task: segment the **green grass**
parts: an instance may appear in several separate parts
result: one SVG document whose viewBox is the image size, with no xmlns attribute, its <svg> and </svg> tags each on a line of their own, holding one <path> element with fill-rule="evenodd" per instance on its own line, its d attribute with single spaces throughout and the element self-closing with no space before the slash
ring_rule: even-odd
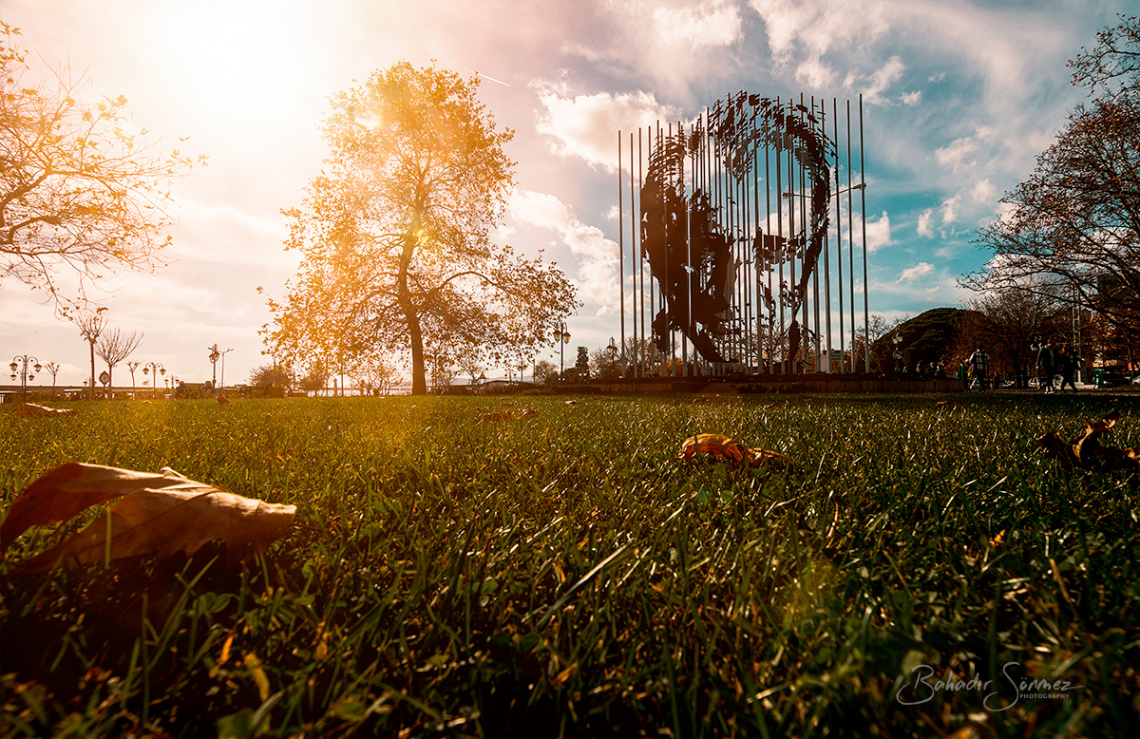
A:
<svg viewBox="0 0 1140 739">
<path fill-rule="evenodd" d="M 1132 399 L 1008 396 L 962 398 L 965 409 L 943 411 L 928 397 L 821 397 L 768 409 L 773 397 L 722 397 L 697 406 L 688 398 L 604 398 L 571 407 L 555 396 L 515 400 L 540 415 L 499 425 L 474 422 L 501 402 L 478 398 L 307 399 L 268 401 L 77 404 L 78 416 L 22 420 L 0 407 L 0 500 L 6 508 L 23 487 L 56 464 L 79 460 L 150 471 L 165 466 L 234 493 L 298 506 L 297 526 L 253 567 L 232 573 L 208 565 L 215 554 L 0 580 L 0 733 L 7 735 L 358 736 L 932 736 L 975 726 L 978 736 L 1134 736 L 1140 723 L 1140 534 L 1137 477 L 1067 472 L 1042 456 L 1035 438 L 1052 429 L 1068 436 L 1114 407 L 1125 417 L 1109 444 L 1140 446 L 1140 405 Z M 774 474 L 672 460 L 684 437 L 707 430 L 790 455 L 795 468 Z M 29 531 L 6 553 L 0 575 L 64 534 L 46 529 Z M 1007 677 L 1083 685 L 1058 697 L 1018 699 Z M 921 664 L 942 678 L 994 680 L 989 690 L 933 690 L 914 683 Z"/>
</svg>

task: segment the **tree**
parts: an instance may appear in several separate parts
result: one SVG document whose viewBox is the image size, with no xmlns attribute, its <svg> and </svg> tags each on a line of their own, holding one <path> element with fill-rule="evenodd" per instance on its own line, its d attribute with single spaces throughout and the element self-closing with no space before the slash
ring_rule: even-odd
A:
<svg viewBox="0 0 1140 739">
<path fill-rule="evenodd" d="M 67 314 L 79 328 L 83 339 L 89 343 L 90 353 L 90 374 L 89 399 L 95 399 L 95 347 L 106 324 L 104 313 L 108 308 L 99 306 L 96 310 Z"/>
<path fill-rule="evenodd" d="M 1130 88 L 1134 88 L 1140 78 L 1140 17 L 1119 15 L 1121 22 L 1115 27 L 1107 28 L 1097 33 L 1098 45 L 1088 52 L 1083 47 L 1077 58 L 1068 62 L 1068 66 L 1074 70 L 1072 80 L 1073 84 L 1088 86 L 1091 94 L 1103 92 L 1109 96 L 1114 96 Z"/>
<path fill-rule="evenodd" d="M 578 346 L 575 364 L 574 368 L 575 372 L 575 379 L 581 381 L 590 379 L 590 368 L 588 348 L 584 346 Z"/>
<path fill-rule="evenodd" d="M 966 304 L 966 311 L 953 355 L 955 362 L 963 362 L 980 345 L 990 356 L 990 373 L 1017 377 L 1019 384 L 1034 373 L 1036 350 L 1032 348 L 1035 342 L 1052 339 L 1063 345 L 1070 314 L 1059 301 L 1046 295 L 1014 291 L 990 291 Z M 1075 346 L 1074 351 L 1079 352 L 1080 348 Z"/>
<path fill-rule="evenodd" d="M 135 361 L 127 362 L 127 367 L 132 379 L 132 391 L 134 391 L 136 386 L 135 373 L 136 369 L 140 366 L 140 362 Z"/>
<path fill-rule="evenodd" d="M 135 332 L 123 334 L 118 327 L 102 334 L 99 338 L 95 352 L 107 365 L 108 371 L 107 396 L 109 400 L 113 397 L 113 369 L 131 354 L 141 343 L 142 335 Z"/>
<path fill-rule="evenodd" d="M 471 386 L 475 385 L 480 374 L 484 373 L 485 367 L 475 357 L 469 354 L 462 354 L 456 359 L 456 364 L 461 373 L 469 377 Z"/>
<path fill-rule="evenodd" d="M 1054 143 L 1039 156 L 1033 174 L 1002 199 L 1010 209 L 1003 217 L 979 230 L 979 243 L 995 255 L 983 269 L 962 279 L 962 285 L 977 290 L 1008 290 L 1057 299 L 1074 306 L 1094 308 L 1104 320 L 1126 334 L 1140 337 L 1140 83 L 1139 78 L 1140 36 L 1112 29 L 1101 33 L 1102 46 L 1077 58 L 1077 81 L 1086 81 L 1093 89 L 1106 84 L 1117 91 L 1076 109 Z M 1138 30 L 1135 18 L 1120 27 Z"/>
<path fill-rule="evenodd" d="M 64 313 L 79 306 L 60 294 L 56 279 L 61 269 L 76 275 L 81 296 L 87 283 L 105 278 L 117 268 L 152 269 L 160 265 L 157 254 L 171 239 L 163 234 L 170 221 L 164 209 L 170 200 L 166 190 L 169 179 L 188 172 L 192 161 L 176 149 L 166 156 L 158 152 L 159 143 L 145 132 L 130 134 L 124 97 L 106 98 L 92 106 L 79 103 L 86 80 L 72 80 L 67 70 L 55 71 L 53 78 L 40 83 L 25 79 L 30 70 L 18 40 L 19 30 L 0 22 L 0 269 L 0 278 L 10 277 L 45 292 Z"/>
<path fill-rule="evenodd" d="M 478 77 L 465 80 L 450 72 L 400 63 L 383 72 L 377 70 L 365 83 L 335 96 L 322 130 L 332 152 L 323 173 L 311 182 L 301 207 L 285 211 L 292 224 L 286 248 L 302 252 L 302 265 L 285 301 L 268 300 L 275 319 L 262 333 L 275 354 L 297 358 L 333 346 L 351 354 L 377 351 L 410 352 L 413 394 L 425 394 L 427 357 L 439 355 L 442 347 L 498 362 L 516 360 L 551 342 L 554 326 L 577 306 L 574 288 L 554 265 L 515 255 L 510 247 L 492 245 L 488 234 L 501 215 L 513 181 L 512 166 L 502 149 L 514 132 L 496 130 L 493 119 L 476 99 Z"/>
<path fill-rule="evenodd" d="M 254 368 L 250 375 L 250 386 L 255 389 L 264 397 L 284 397 L 292 386 L 292 377 L 287 369 L 275 363 L 270 363 Z"/>
<path fill-rule="evenodd" d="M 546 360 L 539 360 L 534 367 L 534 382 L 546 385 L 552 385 L 557 381 L 558 375 L 558 368 L 553 362 Z"/>
</svg>

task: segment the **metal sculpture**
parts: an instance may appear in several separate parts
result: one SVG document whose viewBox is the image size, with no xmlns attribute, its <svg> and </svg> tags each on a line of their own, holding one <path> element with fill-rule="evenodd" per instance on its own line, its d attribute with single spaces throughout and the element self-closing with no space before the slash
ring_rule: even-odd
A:
<svg viewBox="0 0 1140 739">
<path fill-rule="evenodd" d="M 741 92 L 715 104 L 686 129 L 681 125 L 649 131 L 648 157 L 641 157 L 641 130 L 636 151 L 648 170 L 637 189 L 634 184 L 634 139 L 630 133 L 630 203 L 632 211 L 633 346 L 646 345 L 645 262 L 648 267 L 651 341 L 662 357 L 675 358 L 675 336 L 681 336 L 682 368 L 688 368 L 688 345 L 715 371 L 769 371 L 778 364 L 779 371 L 800 371 L 810 355 L 820 369 L 820 310 L 819 261 L 824 259 L 824 328 L 831 363 L 831 294 L 828 240 L 832 161 L 838 190 L 839 165 L 836 140 L 826 136 L 825 107 L 772 99 Z M 622 343 L 625 347 L 625 229 L 621 237 Z M 636 357 L 626 373 L 638 376 L 652 372 L 644 357 Z M 622 168 L 622 136 L 619 131 L 619 164 Z M 854 284 L 852 268 L 852 321 L 854 325 Z M 623 180 L 619 172 L 619 205 Z M 864 187 L 848 185 L 847 193 Z M 814 306 L 814 327 L 808 308 Z"/>
</svg>

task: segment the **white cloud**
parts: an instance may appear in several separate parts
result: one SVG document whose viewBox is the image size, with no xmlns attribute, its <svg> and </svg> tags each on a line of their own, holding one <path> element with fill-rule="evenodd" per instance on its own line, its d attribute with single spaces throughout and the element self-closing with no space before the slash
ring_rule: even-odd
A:
<svg viewBox="0 0 1140 739">
<path fill-rule="evenodd" d="M 864 91 L 865 100 L 870 103 L 883 101 L 882 95 L 890 86 L 900 79 L 906 67 L 898 56 L 892 56 L 885 65 L 870 76 L 869 84 Z"/>
<path fill-rule="evenodd" d="M 945 200 L 942 205 L 941 210 L 941 219 L 942 225 L 947 226 L 953 224 L 957 219 L 957 206 L 961 196 L 956 195 Z"/>
<path fill-rule="evenodd" d="M 926 277 L 930 275 L 934 272 L 934 267 L 930 263 L 924 262 L 920 262 L 914 266 L 904 269 L 901 273 L 898 282 L 912 282 L 920 278 Z"/>
<path fill-rule="evenodd" d="M 954 171 L 958 172 L 974 163 L 969 157 L 979 149 L 979 142 L 974 137 L 964 137 L 956 139 L 948 145 L 937 149 L 935 153 L 936 161 L 945 166 L 950 166 Z"/>
<path fill-rule="evenodd" d="M 684 46 L 694 50 L 704 47 L 729 46 L 741 37 L 741 19 L 736 8 L 717 0 L 705 4 L 692 7 L 661 6 L 654 9 L 653 18 L 657 39 L 662 43 L 672 46 Z"/>
<path fill-rule="evenodd" d="M 578 259 L 577 279 L 574 280 L 579 291 L 579 298 L 588 303 L 598 304 L 601 310 L 613 309 L 618 290 L 617 280 L 618 245 L 605 237 L 600 229 L 581 222 L 567 205 L 553 195 L 517 189 L 508 200 L 508 212 L 517 222 L 558 232 L 562 241 Z"/>
<path fill-rule="evenodd" d="M 608 171 L 616 170 L 616 151 L 615 138 L 619 130 L 625 132 L 678 119 L 681 114 L 674 108 L 658 103 L 653 94 L 641 92 L 617 94 L 603 93 L 570 97 L 565 85 L 546 82 L 534 83 L 539 98 L 545 109 L 538 117 L 536 128 L 539 133 L 552 137 L 551 149 L 559 155 L 579 157 L 594 166 L 602 166 Z"/>
<path fill-rule="evenodd" d="M 984 179 L 977 182 L 971 190 L 971 196 L 975 202 L 982 203 L 988 203 L 995 202 L 997 198 L 997 189 L 989 179 Z"/>
<path fill-rule="evenodd" d="M 889 216 L 885 210 L 877 220 L 868 220 L 866 223 L 867 249 L 869 253 L 873 253 L 883 246 L 887 246 L 891 244 L 891 232 Z"/>
<path fill-rule="evenodd" d="M 900 102 L 908 106 L 916 106 L 921 102 L 922 96 L 922 90 L 916 90 L 908 93 L 902 93 L 900 96 Z"/>
<path fill-rule="evenodd" d="M 932 221 L 933 209 L 926 209 L 918 218 L 916 229 L 918 235 L 923 236 L 928 238 L 933 236 Z"/>
</svg>

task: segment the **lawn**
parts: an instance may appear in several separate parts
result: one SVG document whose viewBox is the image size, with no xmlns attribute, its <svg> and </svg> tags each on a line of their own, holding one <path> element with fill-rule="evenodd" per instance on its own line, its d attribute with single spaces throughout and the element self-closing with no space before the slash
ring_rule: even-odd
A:
<svg viewBox="0 0 1140 739">
<path fill-rule="evenodd" d="M 224 570 L 216 547 L 158 562 L 139 557 L 106 566 L 12 578 L 12 567 L 100 514 L 93 509 L 66 526 L 34 528 L 14 543 L 0 565 L 0 734 L 7 736 L 584 736 L 975 736 L 1136 736 L 1140 725 L 1140 479 L 1134 475 L 1067 470 L 1044 456 L 1036 439 L 1049 430 L 1069 437 L 1114 408 L 1124 417 L 1106 444 L 1140 446 L 1140 398 L 1089 396 L 955 396 L 965 407 L 942 409 L 931 396 L 723 396 L 696 405 L 691 397 L 517 398 L 511 410 L 534 408 L 532 418 L 477 424 L 483 413 L 507 409 L 498 398 L 313 399 L 76 404 L 75 417 L 20 418 L 0 406 L 0 501 L 5 509 L 24 487 L 57 464 L 79 461 L 150 471 L 169 465 L 187 476 L 243 496 L 298 505 L 295 527 L 250 568 Z M 795 466 L 776 472 L 673 459 L 685 437 L 713 431 L 790 456 Z"/>
</svg>

